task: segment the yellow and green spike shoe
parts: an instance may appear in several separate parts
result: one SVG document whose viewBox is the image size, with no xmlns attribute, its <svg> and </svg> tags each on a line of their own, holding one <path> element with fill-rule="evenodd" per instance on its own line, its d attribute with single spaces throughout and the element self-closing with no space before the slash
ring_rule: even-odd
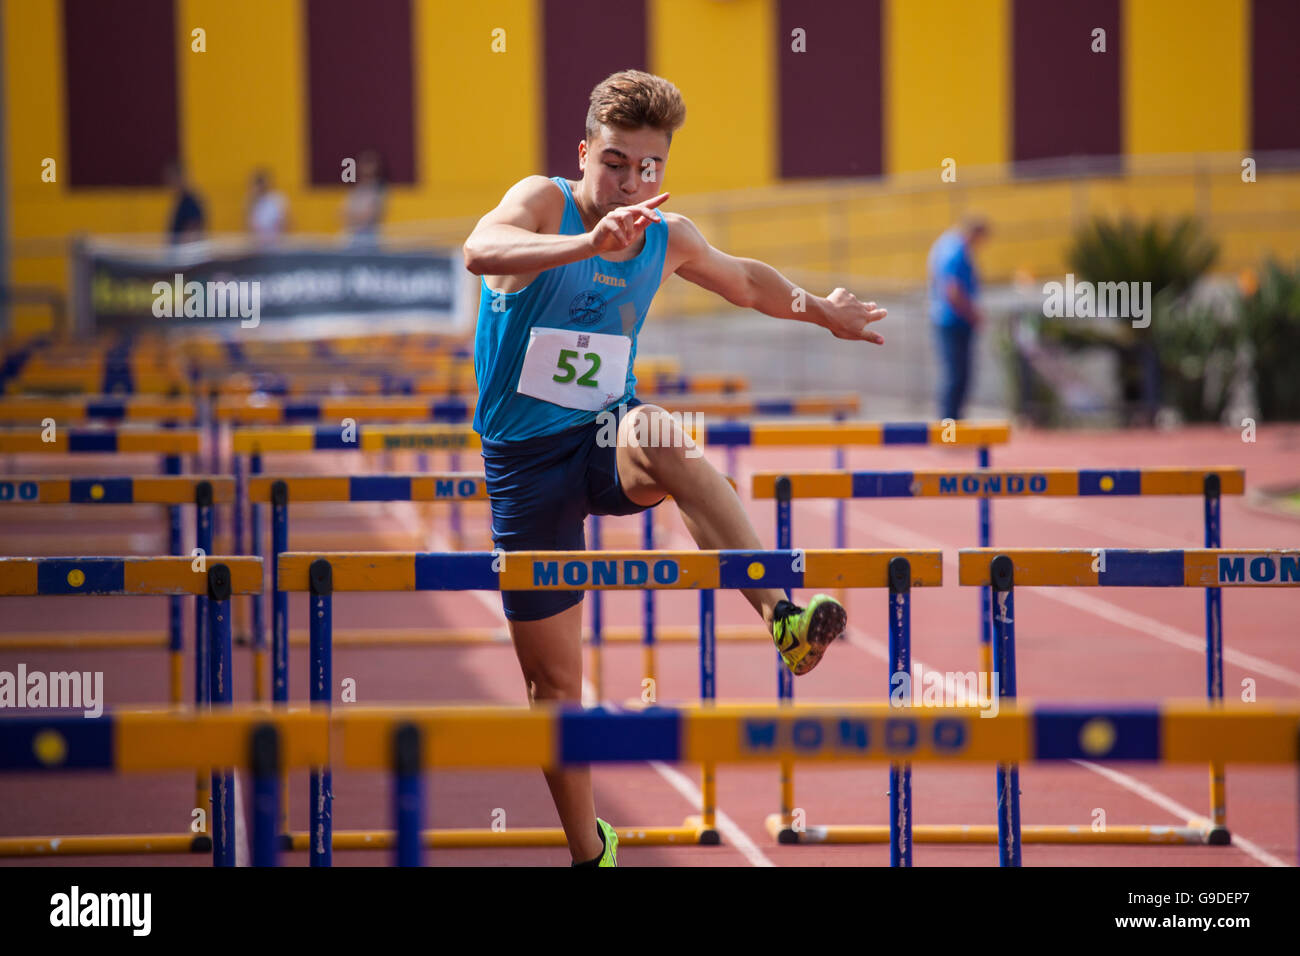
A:
<svg viewBox="0 0 1300 956">
<path fill-rule="evenodd" d="M 830 643 L 844 634 L 847 623 L 847 615 L 842 605 L 829 595 L 817 594 L 804 609 L 785 601 L 778 603 L 773 622 L 773 638 L 785 664 L 795 675 L 803 675 L 809 672 L 818 664 Z"/>
<path fill-rule="evenodd" d="M 616 856 L 618 844 L 618 838 L 615 830 L 610 824 L 597 817 L 597 823 L 605 842 L 605 850 L 598 863 L 597 867 L 617 867 Z"/>
</svg>

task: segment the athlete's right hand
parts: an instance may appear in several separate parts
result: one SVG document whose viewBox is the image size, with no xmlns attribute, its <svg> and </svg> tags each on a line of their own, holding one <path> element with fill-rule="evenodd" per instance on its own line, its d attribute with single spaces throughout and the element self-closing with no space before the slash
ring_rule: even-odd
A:
<svg viewBox="0 0 1300 956">
<path fill-rule="evenodd" d="M 661 215 L 654 210 L 671 195 L 665 192 L 643 202 L 614 209 L 599 221 L 589 234 L 589 239 L 594 255 L 626 250 L 639 239 L 648 225 L 661 220 Z"/>
</svg>

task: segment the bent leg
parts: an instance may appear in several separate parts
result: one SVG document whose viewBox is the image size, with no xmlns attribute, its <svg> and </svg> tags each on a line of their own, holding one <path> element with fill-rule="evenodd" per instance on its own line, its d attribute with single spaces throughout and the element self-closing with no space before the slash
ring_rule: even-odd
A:
<svg viewBox="0 0 1300 956">
<path fill-rule="evenodd" d="M 508 624 L 531 703 L 535 701 L 552 701 L 581 704 L 582 667 L 581 638 L 582 604 L 577 604 L 562 612 L 541 620 L 529 621 L 510 620 Z M 574 860 L 580 862 L 592 859 L 602 852 L 602 842 L 598 834 L 592 789 L 590 768 L 544 772 Z"/>
<path fill-rule="evenodd" d="M 630 411 L 620 425 L 617 453 L 618 478 L 628 499 L 648 507 L 670 494 L 678 506 L 690 534 L 702 550 L 759 550 L 763 546 L 737 495 L 725 478 L 709 463 L 674 418 L 658 406 L 640 405 Z M 775 605 L 786 597 L 779 589 L 745 589 L 741 591 L 770 629 Z M 637 442 L 637 435 L 646 436 L 647 441 Z"/>
</svg>

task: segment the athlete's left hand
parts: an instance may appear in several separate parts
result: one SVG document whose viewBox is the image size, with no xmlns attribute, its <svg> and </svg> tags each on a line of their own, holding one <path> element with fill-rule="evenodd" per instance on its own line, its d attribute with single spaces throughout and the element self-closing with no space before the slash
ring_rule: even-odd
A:
<svg viewBox="0 0 1300 956">
<path fill-rule="evenodd" d="M 862 340 L 883 345 L 883 336 L 869 329 L 869 325 L 886 317 L 887 311 L 873 302 L 862 303 L 850 292 L 842 288 L 837 288 L 823 300 L 823 324 L 837 339 Z"/>
</svg>

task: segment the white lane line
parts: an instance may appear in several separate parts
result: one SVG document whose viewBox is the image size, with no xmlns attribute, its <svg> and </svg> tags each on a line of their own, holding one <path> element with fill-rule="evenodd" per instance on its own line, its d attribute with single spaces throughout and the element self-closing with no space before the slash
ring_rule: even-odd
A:
<svg viewBox="0 0 1300 956">
<path fill-rule="evenodd" d="M 1184 820 L 1190 820 L 1202 815 L 1196 813 L 1142 782 L 1128 775 L 1108 767 L 1081 760 L 1075 760 L 1074 762 L 1097 773 L 1155 805 Z M 1233 832 L 1231 839 L 1231 843 L 1264 865 L 1272 867 L 1287 867 L 1291 865 L 1266 851 L 1253 842 Z"/>
<path fill-rule="evenodd" d="M 764 854 L 742 828 L 721 809 L 717 809 L 715 815 L 719 831 L 727 842 L 741 853 L 752 866 L 772 867 L 776 865 Z M 699 813 L 703 805 L 703 795 L 691 781 L 674 768 L 659 761 L 648 761 L 649 765 Z M 470 591 L 490 612 L 499 617 L 503 627 L 507 627 L 498 593 L 493 592 Z M 594 686 L 584 675 L 582 682 L 583 706 L 592 707 L 599 703 Z M 434 531 L 430 537 L 441 546 L 445 546 L 447 542 L 440 532 Z M 618 709 L 607 701 L 606 706 L 611 709 Z"/>
<path fill-rule="evenodd" d="M 716 823 L 726 845 L 732 846 L 742 854 L 752 866 L 763 867 L 772 867 L 776 866 L 749 837 L 741 827 L 727 814 L 719 808 L 715 808 Z M 658 761 L 650 761 L 651 765 L 693 806 L 698 807 L 702 805 L 702 794 L 691 780 L 674 768 Z"/>
<path fill-rule="evenodd" d="M 1074 606 L 1145 633 L 1149 627 L 1153 636 L 1204 655 L 1204 639 L 1092 597 L 1089 601 Z M 1181 818 L 1183 822 L 1202 816 L 1189 810 L 1170 797 L 1132 777 L 1110 768 L 1083 761 L 1075 762 L 1122 786 L 1151 803 Z M 929 548 L 952 549 L 953 545 L 931 540 L 913 534 L 903 527 L 873 516 L 867 529 L 879 539 L 895 547 Z M 1233 832 L 1232 845 L 1268 866 L 1285 866 L 1289 865 L 1260 848 L 1255 842 Z M 888 660 L 887 646 L 850 626 L 850 642 L 873 656 Z M 1282 681 L 1292 671 L 1250 655 L 1238 655 L 1257 662 L 1273 672 Z M 1061 595 L 1082 596 L 1071 590 L 1040 589 L 1039 593 L 1059 600 Z M 812 501 L 822 511 L 832 514 L 832 502 Z M 850 526 L 857 526 L 865 524 L 850 516 Z M 913 656 L 913 663 L 931 669 Z M 1145 622 L 1137 626 L 1130 621 Z M 1176 641 L 1171 638 L 1176 635 L 1180 638 Z"/>
<path fill-rule="evenodd" d="M 1137 612 L 1125 609 L 1092 595 L 1069 589 L 1043 589 L 1039 593 L 1044 597 L 1093 614 L 1103 619 L 1205 657 L 1205 635 L 1195 635 Z M 1300 673 L 1250 654 L 1224 647 L 1223 655 L 1226 662 L 1263 675 L 1300 689 Z"/>
</svg>

